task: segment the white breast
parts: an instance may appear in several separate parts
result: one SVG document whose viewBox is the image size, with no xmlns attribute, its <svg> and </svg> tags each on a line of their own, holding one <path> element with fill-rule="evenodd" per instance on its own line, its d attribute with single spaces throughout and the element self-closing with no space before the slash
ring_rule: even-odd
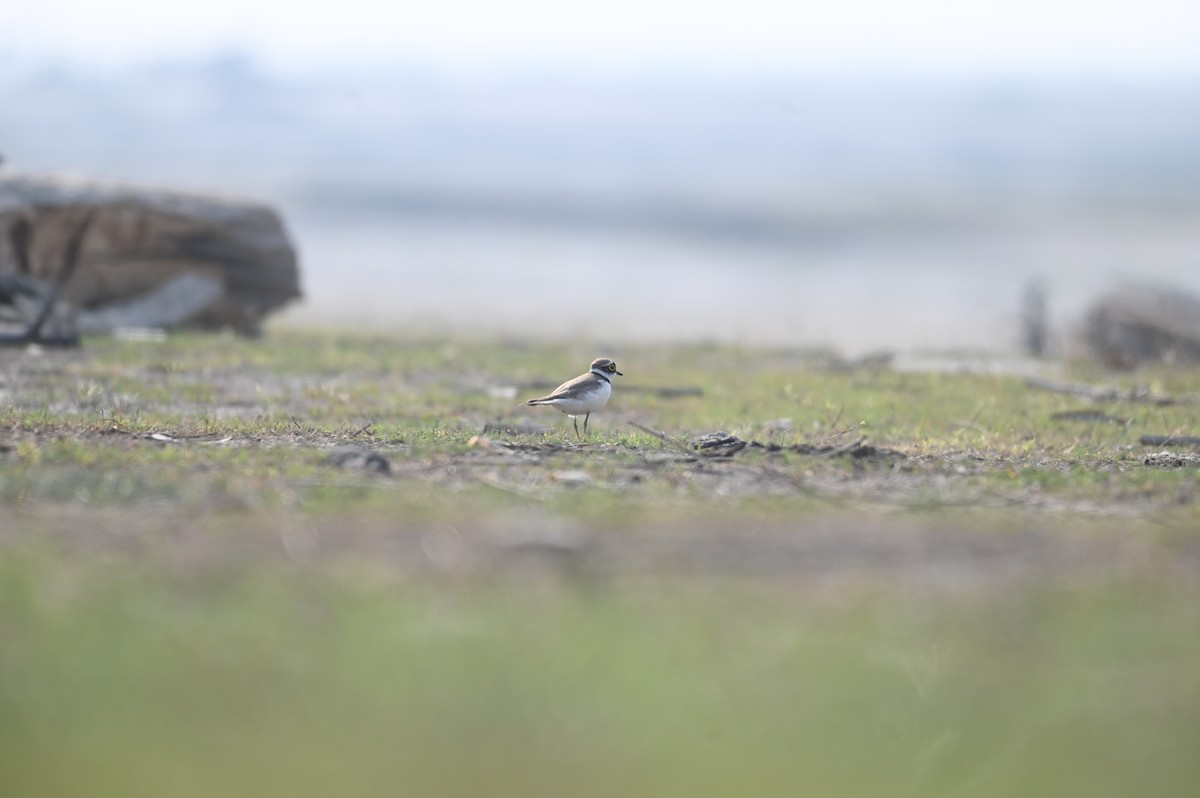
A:
<svg viewBox="0 0 1200 798">
<path fill-rule="evenodd" d="M 555 408 L 568 415 L 579 415 L 594 412 L 603 407 L 611 396 L 612 386 L 607 380 L 597 380 L 596 384 L 588 391 L 579 393 L 577 396 L 555 399 L 552 403 Z"/>
</svg>

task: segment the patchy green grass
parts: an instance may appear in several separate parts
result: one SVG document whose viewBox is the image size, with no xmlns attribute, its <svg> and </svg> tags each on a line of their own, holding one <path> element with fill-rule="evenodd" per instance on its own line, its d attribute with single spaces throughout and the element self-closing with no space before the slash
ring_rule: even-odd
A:
<svg viewBox="0 0 1200 798">
<path fill-rule="evenodd" d="M 0 422 L 9 451 L 0 486 L 3 501 L 62 501 L 76 484 L 85 500 L 122 503 L 155 498 L 202 501 L 207 486 L 262 490 L 246 501 L 263 505 L 282 492 L 320 482 L 322 448 L 350 443 L 379 449 L 397 463 L 430 465 L 440 457 L 461 458 L 465 480 L 496 463 L 470 447 L 488 423 L 534 422 L 552 430 L 546 435 L 491 434 L 501 443 L 550 444 L 563 450 L 542 459 L 557 467 L 581 470 L 621 491 L 623 502 L 673 492 L 693 467 L 678 463 L 643 471 L 639 487 L 615 478 L 625 469 L 685 448 L 688 435 L 716 430 L 783 446 L 805 443 L 841 444 L 861 437 L 909 455 L 903 464 L 866 465 L 888 504 L 959 502 L 990 494 L 1002 502 L 1093 501 L 1195 507 L 1200 493 L 1200 470 L 1143 467 L 1141 434 L 1196 434 L 1200 427 L 1200 404 L 1159 405 L 1122 402 L 1101 405 L 1110 421 L 1056 420 L 1053 414 L 1090 407 L 1077 398 L 1029 388 L 1018 376 L 831 369 L 819 353 L 759 351 L 713 346 L 629 347 L 614 354 L 628 376 L 618 382 L 613 401 L 594 420 L 594 436 L 579 446 L 566 418 L 546 408 L 519 408 L 519 400 L 580 371 L 594 352 L 527 345 L 339 337 L 292 333 L 260 341 L 180 336 L 158 345 L 95 339 L 83 353 L 5 354 L 10 375 Z M 831 497 L 846 492 L 825 487 L 861 474 L 861 464 L 751 451 L 740 460 Z M 1121 382 L 1194 399 L 1200 394 L 1200 375 L 1182 370 L 1134 374 Z M 700 389 L 700 396 L 665 397 L 644 389 L 683 385 Z M 125 470 L 125 489 L 113 490 L 105 470 Z M 673 440 L 660 441 L 632 424 L 661 431 Z M 166 444 L 146 438 L 154 432 L 182 439 Z M 765 492 L 779 491 L 781 480 L 759 480 Z M 700 480 L 700 495 L 711 494 L 711 480 Z M 737 495 L 756 493 L 749 483 L 737 486 Z"/>
<path fill-rule="evenodd" d="M 843 369 L 823 354 L 702 345 L 606 348 L 337 336 L 290 332 L 257 341 L 181 335 L 158 345 L 92 339 L 81 352 L 0 352 L 0 780 L 5 795 L 855 795 L 1192 795 L 1200 773 L 1194 753 L 1200 733 L 1200 467 L 1147 465 L 1141 434 L 1200 434 L 1200 404 L 1102 403 L 1031 388 L 1018 376 Z M 613 355 L 626 375 L 582 442 L 563 415 L 518 403 L 575 374 L 596 354 Z M 1180 370 L 1104 376 L 1080 364 L 1061 376 L 1195 399 L 1200 373 Z M 690 437 L 719 429 L 783 449 L 750 448 L 731 458 L 703 458 Z M 861 438 L 906 456 L 813 456 L 786 447 L 849 444 Z M 330 451 L 348 444 L 387 458 L 388 473 L 329 464 Z M 1116 421 L 1055 420 L 1054 413 L 1099 408 Z M 662 396 L 650 388 L 695 386 L 700 396 Z M 547 432 L 503 432 L 519 424 L 545 424 Z"/>
</svg>

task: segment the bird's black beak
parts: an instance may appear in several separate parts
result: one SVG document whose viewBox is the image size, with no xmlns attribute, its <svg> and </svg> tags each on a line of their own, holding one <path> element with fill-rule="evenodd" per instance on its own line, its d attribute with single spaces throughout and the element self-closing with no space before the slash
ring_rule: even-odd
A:
<svg viewBox="0 0 1200 798">
<path fill-rule="evenodd" d="M 619 376 L 624 376 L 623 373 L 614 369 L 615 374 Z"/>
</svg>

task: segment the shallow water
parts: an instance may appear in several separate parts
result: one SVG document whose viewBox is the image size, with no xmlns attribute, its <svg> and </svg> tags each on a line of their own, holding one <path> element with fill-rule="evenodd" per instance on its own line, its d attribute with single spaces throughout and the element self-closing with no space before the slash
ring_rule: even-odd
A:
<svg viewBox="0 0 1200 798">
<path fill-rule="evenodd" d="M 301 209 L 289 218 L 301 253 L 306 300 L 285 313 L 287 323 L 365 326 L 397 330 L 493 332 L 527 338 L 564 336 L 599 342 L 634 339 L 699 340 L 793 346 L 831 346 L 851 353 L 879 349 L 979 349 L 1005 352 L 1019 347 L 1021 299 L 1031 280 L 1039 277 L 1046 284 L 1053 333 L 1060 340 L 1078 325 L 1087 305 L 1098 293 L 1124 280 L 1158 281 L 1200 293 L 1200 221 L 1186 224 L 1167 218 L 1119 218 L 1093 222 L 1049 219 L 1040 224 L 946 233 L 900 233 L 864 228 L 839 243 L 784 245 L 606 230 L 568 229 L 494 223 L 467 223 L 370 214 L 359 220 L 323 220 Z"/>
</svg>

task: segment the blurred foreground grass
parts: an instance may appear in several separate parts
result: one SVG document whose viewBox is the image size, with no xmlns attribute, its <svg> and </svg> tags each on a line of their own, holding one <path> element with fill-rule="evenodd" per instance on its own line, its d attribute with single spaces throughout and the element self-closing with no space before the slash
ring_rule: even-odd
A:
<svg viewBox="0 0 1200 798">
<path fill-rule="evenodd" d="M 559 414 L 517 408 L 522 383 L 575 375 L 597 351 L 503 343 L 412 342 L 292 333 L 257 342 L 185 336 L 152 345 L 93 340 L 82 353 L 0 353 L 0 794 L 16 796 L 468 795 L 1191 796 L 1200 782 L 1200 468 L 1146 466 L 1139 434 L 1198 434 L 1197 406 L 1111 402 L 1099 422 L 1054 421 L 1053 413 L 1089 407 L 1073 397 L 1031 390 L 1016 376 L 834 368 L 809 354 L 703 346 L 608 349 L 626 373 L 589 442 L 577 445 Z M 783 444 L 865 437 L 909 456 L 875 463 L 757 451 L 711 463 L 679 449 L 686 434 L 717 429 Z M 390 475 L 339 470 L 323 463 L 330 446 L 350 443 L 387 455 Z M 1200 394 L 1200 374 L 1169 370 L 1125 376 L 1161 393 Z M 483 426 L 525 418 L 553 426 L 547 434 L 492 432 L 478 439 Z M 701 387 L 701 397 L 669 398 L 622 388 L 679 384 Z M 636 430 L 630 421 L 669 433 L 668 442 Z M 537 565 L 510 558 L 516 549 L 536 552 Z M 1108 379 L 1078 366 L 1072 378 Z"/>
<path fill-rule="evenodd" d="M 391 582 L 362 572 L 250 567 L 199 578 L 25 553 L 0 564 L 0 768 L 6 795 L 169 796 L 231 795 L 982 795 L 1191 795 L 1200 779 L 1200 590 L 1141 579 L 974 594 L 896 590 L 887 580 L 815 596 L 749 580 L 670 579 L 635 585 Z"/>
</svg>

